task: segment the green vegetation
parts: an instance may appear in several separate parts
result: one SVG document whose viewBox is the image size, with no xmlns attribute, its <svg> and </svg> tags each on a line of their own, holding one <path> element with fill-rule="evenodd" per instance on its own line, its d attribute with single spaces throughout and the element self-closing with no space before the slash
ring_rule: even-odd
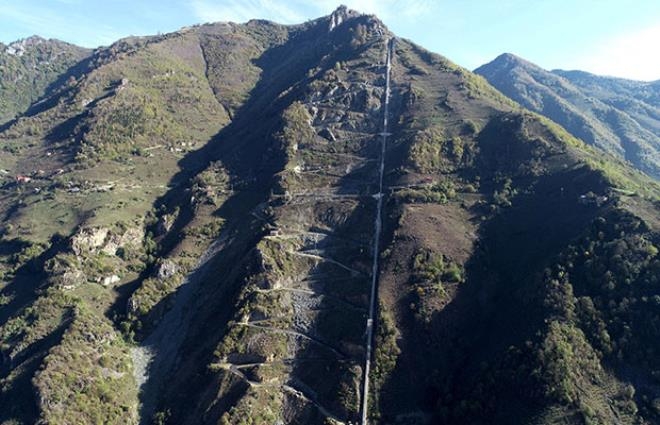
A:
<svg viewBox="0 0 660 425">
<path fill-rule="evenodd" d="M 581 380 L 592 379 L 600 374 L 599 358 L 587 342 L 583 333 L 570 325 L 559 322 L 551 322 L 547 334 L 541 345 L 538 355 L 539 366 L 535 372 L 543 382 L 546 389 L 546 396 L 564 403 L 572 403 L 580 397 L 579 385 Z"/>
<path fill-rule="evenodd" d="M 430 172 L 438 172 L 442 170 L 442 156 L 441 154 L 444 141 L 444 135 L 441 127 L 428 128 L 416 134 L 411 145 L 410 155 L 413 161 L 413 165 L 421 172 L 429 173 Z"/>
<path fill-rule="evenodd" d="M 438 255 L 426 250 L 417 253 L 413 259 L 413 278 L 422 283 L 440 285 L 444 282 L 451 283 L 460 283 L 462 280 L 460 267 L 442 255 Z"/>
<path fill-rule="evenodd" d="M 577 321 L 585 326 L 585 331 L 595 346 L 602 350 L 601 355 L 612 355 L 621 360 L 655 364 L 655 346 L 643 342 L 652 335 L 645 333 L 631 333 L 633 323 L 656 323 L 660 317 L 653 312 L 658 281 L 657 273 L 660 263 L 657 235 L 649 234 L 640 220 L 631 216 L 613 214 L 595 219 L 588 235 L 566 251 L 561 262 L 569 266 L 567 272 L 581 285 L 573 284 L 579 297 L 576 306 Z M 646 345 L 646 350 L 639 350 Z"/>
<path fill-rule="evenodd" d="M 610 183 L 616 188 L 632 194 L 636 194 L 652 200 L 656 199 L 660 199 L 660 184 L 642 173 L 632 168 L 622 160 L 606 154 L 591 146 L 587 145 L 582 141 L 572 136 L 563 128 L 545 117 L 537 116 L 537 119 L 547 128 L 551 131 L 564 143 L 579 150 L 579 154 L 583 162 L 592 169 L 601 172 Z"/>
<path fill-rule="evenodd" d="M 155 44 L 144 49 L 140 53 L 103 66 L 89 84 L 82 86 L 76 96 L 76 100 L 81 106 L 94 98 L 87 130 L 80 136 L 82 140 L 77 153 L 77 160 L 83 163 L 87 160 L 96 161 L 103 159 L 126 160 L 132 155 L 144 156 L 154 149 L 165 149 L 175 152 L 185 152 L 196 146 L 199 141 L 207 141 L 224 123 L 224 112 L 204 79 L 204 69 L 194 62 L 186 62 L 182 57 L 175 55 L 165 55 L 160 44 Z M 173 50 L 184 48 L 193 41 L 183 37 L 166 42 Z"/>
<path fill-rule="evenodd" d="M 374 367 L 371 378 L 372 385 L 370 398 L 371 402 L 370 411 L 370 416 L 374 421 L 379 418 L 378 408 L 380 391 L 382 391 L 384 384 L 395 368 L 398 357 L 401 352 L 397 344 L 398 333 L 391 312 L 383 309 L 381 304 L 379 311 L 379 326 L 375 341 L 374 363 Z"/>
<path fill-rule="evenodd" d="M 178 36 L 136 42 L 126 41 L 95 53 L 92 63 L 83 70 L 85 78 L 69 78 L 38 113 L 18 120 L 0 134 L 0 146 L 3 150 L 0 211 L 4 217 L 0 257 L 0 306 L 7 319 L 1 328 L 3 361 L 12 361 L 12 371 L 2 371 L 2 404 L 15 406 L 0 413 L 0 422 L 11 419 L 34 422 L 39 414 L 48 423 L 137 423 L 137 398 L 128 349 L 107 316 L 118 322 L 126 319 L 126 298 L 119 299 L 122 286 L 132 281 L 145 281 L 135 299 L 142 304 L 141 313 L 153 320 L 165 311 L 163 304 L 156 314 L 149 309 L 171 294 L 198 256 L 219 233 L 223 220 L 206 213 L 184 230 L 189 242 L 175 257 L 181 272 L 161 286 L 161 280 L 145 279 L 159 254 L 152 234 L 144 235 L 145 218 L 158 198 L 164 194 L 182 156 L 206 143 L 229 119 L 206 82 L 203 57 L 193 60 L 185 50 L 197 41 L 195 37 Z M 225 179 L 219 166 L 214 167 L 215 180 L 203 175 L 195 192 L 206 191 L 211 202 L 222 202 Z M 60 62 L 38 68 L 48 72 L 33 87 L 41 91 L 65 71 L 64 65 L 73 55 L 62 52 Z M 127 316 L 133 322 L 124 322 L 125 337 L 146 327 L 137 317 Z M 33 379 L 44 404 L 34 407 L 29 384 Z M 17 174 L 29 176 L 30 181 L 17 185 L 12 181 Z M 53 50 L 62 47 L 45 41 L 36 48 Z M 32 53 L 26 53 L 21 59 L 30 62 Z M 29 90 L 22 91 L 27 96 L 38 96 Z"/>
<path fill-rule="evenodd" d="M 489 99 L 491 102 L 494 101 L 513 109 L 519 109 L 518 105 L 499 91 L 494 89 L 485 79 L 479 75 L 467 72 L 463 72 L 461 75 L 464 80 L 462 87 L 466 90 L 467 94 L 470 99 Z"/>
<path fill-rule="evenodd" d="M 8 46 L 0 45 L 0 101 L 0 124 L 4 123 L 27 110 L 30 105 L 45 95 L 53 94 L 54 90 L 50 86 L 63 76 L 70 68 L 91 54 L 89 50 L 56 40 L 45 40 L 38 37 L 31 37 L 14 43 Z"/>
<path fill-rule="evenodd" d="M 494 191 L 493 196 L 493 201 L 497 206 L 504 207 L 509 207 L 512 205 L 512 201 L 513 197 L 517 194 L 517 190 L 512 187 L 512 180 L 509 178 L 505 178 L 500 189 Z"/>
<path fill-rule="evenodd" d="M 260 389 L 248 390 L 248 394 L 241 398 L 240 402 L 222 415 L 219 423 L 222 425 L 255 425 L 276 422 L 279 415 L 280 406 L 282 402 L 282 393 L 277 391 L 269 391 L 260 387 Z"/>
<path fill-rule="evenodd" d="M 52 289 L 47 291 L 30 306 L 22 311 L 20 315 L 13 317 L 0 327 L 0 339 L 1 343 L 0 350 L 4 355 L 10 358 L 17 357 L 25 350 L 33 344 L 53 333 L 57 327 L 69 323 L 69 311 L 76 303 L 76 299 L 65 292 Z M 3 385 L 12 386 L 12 378 L 3 380 Z"/>
<path fill-rule="evenodd" d="M 555 318 L 548 326 L 544 339 L 538 343 L 536 375 L 545 388 L 545 397 L 573 406 L 591 423 L 607 422 L 610 413 L 597 394 L 584 389 L 593 385 L 604 386 L 615 400 L 612 407 L 623 415 L 633 416 L 640 412 L 645 415 L 654 415 L 652 400 L 646 393 L 635 397 L 636 387 L 613 382 L 607 371 L 623 368 L 624 364 L 657 369 L 657 331 L 636 325 L 643 323 L 656 323 L 660 320 L 653 302 L 658 288 L 656 276 L 660 262 L 656 245 L 658 236 L 650 235 L 638 219 L 621 212 L 613 212 L 605 216 L 596 218 L 584 236 L 574 245 L 569 246 L 560 256 L 553 272 L 546 271 L 544 305 Z"/>
<path fill-rule="evenodd" d="M 34 383 L 39 395 L 42 421 L 54 424 L 77 423 L 102 424 L 115 423 L 137 423 L 137 392 L 128 355 L 128 348 L 110 324 L 79 305 L 75 310 L 72 320 L 59 345 L 50 351 L 43 364 L 43 368 L 35 375 Z"/>
<path fill-rule="evenodd" d="M 451 286 L 462 283 L 464 279 L 464 272 L 462 267 L 447 257 L 427 249 L 422 249 L 415 254 L 412 260 L 410 282 L 411 286 L 410 293 L 410 309 L 423 323 L 430 324 L 434 310 L 440 305 L 444 304 L 450 299 L 448 290 Z"/>
<path fill-rule="evenodd" d="M 445 180 L 444 182 L 418 188 L 408 188 L 397 191 L 395 195 L 398 200 L 409 203 L 433 203 L 444 204 L 455 197 L 456 194 L 453 183 L 449 180 Z"/>
<path fill-rule="evenodd" d="M 597 76 L 581 72 L 547 71 L 514 55 L 504 54 L 489 63 L 478 68 L 475 72 L 485 77 L 492 85 L 523 106 L 541 114 L 563 126 L 574 136 L 619 158 L 628 160 L 636 167 L 654 178 L 660 178 L 660 161 L 658 157 L 658 105 L 653 103 L 653 89 L 651 83 L 638 82 Z"/>
</svg>

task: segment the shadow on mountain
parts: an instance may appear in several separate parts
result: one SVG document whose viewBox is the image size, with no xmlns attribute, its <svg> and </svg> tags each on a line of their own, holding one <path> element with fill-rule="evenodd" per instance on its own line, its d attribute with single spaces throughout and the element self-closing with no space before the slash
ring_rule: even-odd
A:
<svg viewBox="0 0 660 425">
<path fill-rule="evenodd" d="M 6 296 L 11 300 L 6 304 L 0 306 L 0 323 L 4 323 L 10 318 L 14 316 L 25 307 L 34 301 L 38 295 L 40 289 L 47 280 L 48 275 L 44 270 L 45 263 L 68 246 L 67 239 L 56 234 L 51 240 L 51 246 L 37 257 L 27 262 L 15 272 L 13 279 L 0 291 L 0 295 Z M 6 246 L 2 249 L 12 249 L 14 246 Z"/>
<path fill-rule="evenodd" d="M 83 59 L 71 67 L 63 73 L 52 83 L 45 89 L 43 96 L 32 104 L 23 115 L 27 117 L 35 116 L 56 106 L 61 100 L 66 98 L 71 94 L 73 87 L 68 85 L 69 79 L 79 79 L 91 70 L 94 57 L 91 55 Z"/>
<path fill-rule="evenodd" d="M 404 340 L 410 341 L 402 346 L 401 358 L 417 367 L 401 369 L 401 361 L 383 388 L 380 405 L 384 421 L 394 420 L 395 414 L 408 409 L 421 411 L 434 417 L 433 423 L 458 424 L 468 420 L 472 423 L 526 423 L 545 407 L 535 396 L 539 390 L 517 380 L 504 364 L 509 347 L 523 347 L 527 341 L 534 341 L 544 326 L 544 315 L 539 278 L 547 264 L 584 232 L 589 223 L 603 211 L 599 208 L 580 204 L 579 197 L 587 191 L 606 187 L 600 176 L 583 167 L 540 177 L 534 183 L 531 193 L 519 195 L 512 200 L 512 206 L 505 209 L 481 226 L 479 246 L 466 266 L 466 281 L 460 285 L 455 298 L 441 310 L 434 313 L 427 329 L 415 323 L 411 313 L 405 321 Z M 495 371 L 509 373 L 509 381 L 493 382 L 491 373 Z M 416 381 L 413 398 L 403 392 L 412 391 L 402 383 Z M 400 406 L 398 400 L 415 400 L 416 406 Z M 409 300 L 403 299 L 399 311 L 406 311 Z"/>
<path fill-rule="evenodd" d="M 364 349 L 366 324 L 371 284 L 371 271 L 375 200 L 366 194 L 355 206 L 353 210 L 341 225 L 334 228 L 327 244 L 320 248 L 324 255 L 363 273 L 358 275 L 329 263 L 319 263 L 305 278 L 313 280 L 314 295 L 312 301 L 318 303 L 308 312 L 316 315 L 306 329 L 295 329 L 308 334 L 315 340 L 299 340 L 303 348 L 297 352 L 292 364 L 292 378 L 288 385 L 304 394 L 313 402 L 300 409 L 296 395 L 288 397 L 285 411 L 298 412 L 288 420 L 293 424 L 325 424 L 326 414 L 315 406 L 321 406 L 329 413 L 343 421 L 357 421 L 359 416 L 360 388 L 362 381 L 361 371 L 364 365 Z M 376 180 L 374 173 L 377 168 L 373 162 L 371 182 Z M 307 246 L 302 249 L 319 249 L 315 246 Z M 350 182 L 354 179 L 349 174 L 346 179 Z"/>
<path fill-rule="evenodd" d="M 168 376 L 167 388 L 147 385 L 145 392 L 164 390 L 161 400 L 168 400 L 163 405 L 174 406 L 171 420 L 182 424 L 195 411 L 221 412 L 217 407 L 228 400 L 216 400 L 217 392 L 209 396 L 211 382 L 216 382 L 219 374 L 210 374 L 206 367 L 214 358 L 213 351 L 227 330 L 227 324 L 234 314 L 233 306 L 244 282 L 245 276 L 249 276 L 255 260 L 254 247 L 263 235 L 263 224 L 249 213 L 266 201 L 275 183 L 275 175 L 284 168 L 285 157 L 274 134 L 282 128 L 281 112 L 301 95 L 309 79 L 307 71 L 317 66 L 332 47 L 325 28 L 320 25 L 307 31 L 293 34 L 285 43 L 267 50 L 254 63 L 263 71 L 260 79 L 245 103 L 233 116 L 233 121 L 223 129 L 204 147 L 187 155 L 179 163 L 181 171 L 170 180 L 172 189 L 155 203 L 156 209 L 164 204 L 169 212 L 180 206 L 180 211 L 172 228 L 162 240 L 159 257 L 165 257 L 180 240 L 182 230 L 194 218 L 195 210 L 190 201 L 190 190 L 186 182 L 214 161 L 220 160 L 231 176 L 234 193 L 215 213 L 225 219 L 225 234 L 228 238 L 224 247 L 210 260 L 189 307 L 197 327 L 188 329 L 185 346 L 177 355 L 176 373 Z M 159 348 L 154 346 L 158 358 Z M 143 400 L 150 396 L 143 394 Z"/>
<path fill-rule="evenodd" d="M 5 423 L 13 423 L 17 420 L 21 423 L 37 423 L 39 410 L 37 396 L 37 392 L 32 383 L 32 379 L 41 367 L 45 358 L 51 349 L 59 344 L 72 318 L 72 311 L 69 310 L 57 328 L 47 335 L 25 348 L 13 358 L 2 356 L 0 366 L 0 379 L 4 379 L 13 374 L 11 387 L 0 391 L 0 406 L 4 406 L 0 411 L 0 422 Z"/>
</svg>

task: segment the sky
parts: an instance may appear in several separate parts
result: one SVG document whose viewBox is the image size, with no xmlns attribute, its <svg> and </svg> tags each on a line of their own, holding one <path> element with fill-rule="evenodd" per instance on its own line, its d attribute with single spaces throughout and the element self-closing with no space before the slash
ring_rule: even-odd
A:
<svg viewBox="0 0 660 425">
<path fill-rule="evenodd" d="M 267 19 L 286 24 L 298 23 L 331 13 L 340 3 L 364 13 L 374 13 L 397 35 L 411 40 L 471 70 L 505 52 L 513 53 L 548 69 L 578 69 L 598 74 L 641 80 L 660 80 L 660 0 L 354 0 L 122 0 L 0 0 L 0 42 L 6 43 L 35 34 L 48 38 L 56 38 L 87 47 L 105 46 L 127 35 L 147 35 L 170 32 L 192 24 L 220 21 L 244 22 L 253 18 Z"/>
</svg>

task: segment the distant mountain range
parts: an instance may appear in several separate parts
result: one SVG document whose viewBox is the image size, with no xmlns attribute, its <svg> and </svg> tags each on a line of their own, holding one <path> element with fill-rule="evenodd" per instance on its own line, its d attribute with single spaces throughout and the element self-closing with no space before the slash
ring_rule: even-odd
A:
<svg viewBox="0 0 660 425">
<path fill-rule="evenodd" d="M 525 107 L 546 116 L 564 127 L 575 136 L 588 143 L 627 160 L 637 167 L 655 178 L 660 180 L 660 81 L 643 82 L 599 76 L 580 71 L 547 71 L 523 59 L 511 54 L 503 54 L 491 62 L 476 69 L 476 73 L 483 76 L 496 88 Z"/>
<path fill-rule="evenodd" d="M 481 77 L 391 32 L 378 18 L 341 7 L 330 15 L 290 27 L 262 20 L 198 25 L 165 35 L 126 38 L 92 51 L 36 37 L 1 47 L 0 79 L 3 121 L 0 125 L 0 423 L 5 424 L 515 424 L 660 424 L 660 185 L 621 158 L 639 159 L 638 166 L 651 174 L 653 138 L 624 142 L 600 115 L 613 115 L 623 127 L 640 127 L 640 134 L 653 133 L 654 86 L 577 74 L 550 74 L 509 55 L 495 61 L 493 74 L 546 109 L 580 123 L 587 145 L 554 122 L 512 101 Z"/>
</svg>

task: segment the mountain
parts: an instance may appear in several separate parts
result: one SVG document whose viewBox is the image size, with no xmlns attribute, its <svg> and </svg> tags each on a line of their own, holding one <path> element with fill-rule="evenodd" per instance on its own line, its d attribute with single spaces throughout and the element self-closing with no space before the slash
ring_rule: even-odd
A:
<svg viewBox="0 0 660 425">
<path fill-rule="evenodd" d="M 68 70 L 91 54 L 90 50 L 56 40 L 46 40 L 37 36 L 34 36 L 5 45 L 0 42 L 0 125 L 12 119 L 17 115 L 25 111 L 30 105 L 62 84 Z"/>
<path fill-rule="evenodd" d="M 491 62 L 476 69 L 476 73 L 482 75 L 496 88 L 528 109 L 542 114 L 565 127 L 574 136 L 630 162 L 636 167 L 655 178 L 660 180 L 660 82 L 641 82 L 609 77 L 602 77 L 579 71 L 547 71 L 512 54 L 503 54 Z"/>
<path fill-rule="evenodd" d="M 476 75 L 390 32 L 378 18 L 341 7 L 329 16 L 289 27 L 265 21 L 206 24 L 159 36 L 124 39 L 83 59 L 65 82 L 1 131 L 0 268 L 0 422 L 12 423 L 326 424 L 331 423 L 658 423 L 660 303 L 659 185 L 621 161 L 585 145 L 554 123 L 515 104 Z"/>
</svg>

